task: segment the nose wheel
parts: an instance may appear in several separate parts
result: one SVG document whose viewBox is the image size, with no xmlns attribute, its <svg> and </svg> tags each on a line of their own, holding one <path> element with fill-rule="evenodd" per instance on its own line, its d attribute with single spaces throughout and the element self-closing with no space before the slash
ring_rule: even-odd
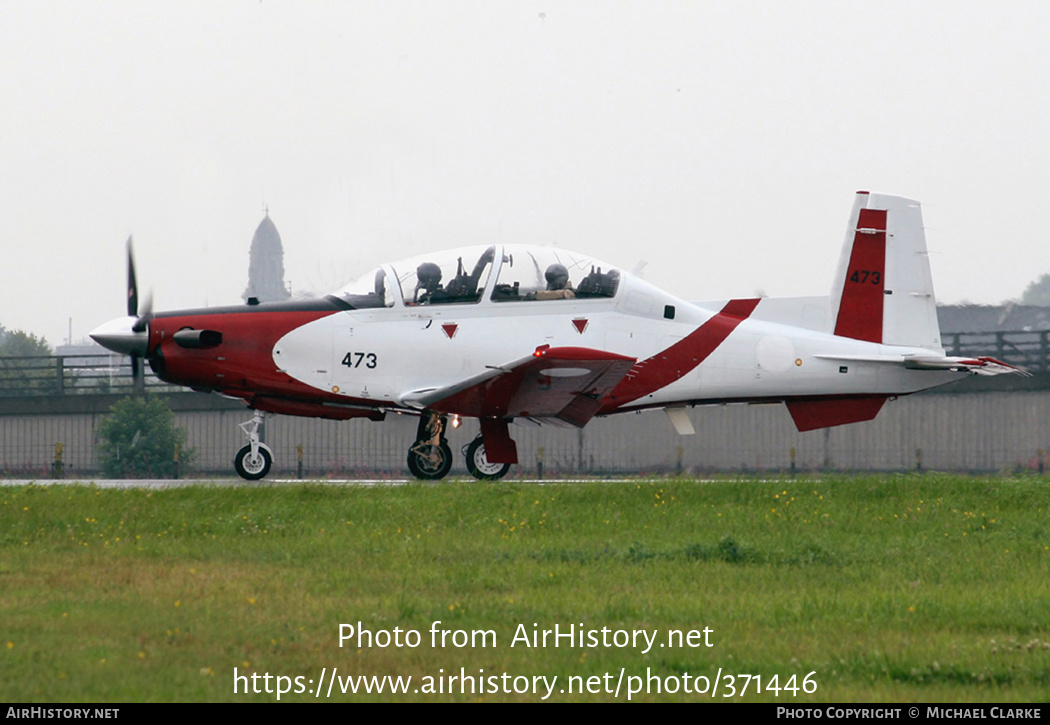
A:
<svg viewBox="0 0 1050 725">
<path fill-rule="evenodd" d="M 246 445 L 235 455 L 234 464 L 237 473 L 244 479 L 253 481 L 261 479 L 266 476 L 272 465 L 272 457 L 266 448 L 260 446 L 254 453 L 251 445 Z"/>
<path fill-rule="evenodd" d="M 480 435 L 464 448 L 464 453 L 468 470 L 478 480 L 498 480 L 505 476 L 512 465 L 508 463 L 494 463 L 489 461 L 485 454 L 485 448 Z"/>
</svg>

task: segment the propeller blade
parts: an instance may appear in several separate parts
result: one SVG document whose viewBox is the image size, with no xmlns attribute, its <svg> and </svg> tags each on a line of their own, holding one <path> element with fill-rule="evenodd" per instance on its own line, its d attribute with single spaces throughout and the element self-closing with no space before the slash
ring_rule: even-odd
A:
<svg viewBox="0 0 1050 725">
<path fill-rule="evenodd" d="M 131 361 L 133 388 L 136 392 L 141 392 L 144 388 L 144 368 L 142 356 L 135 354 L 131 354 Z"/>
<path fill-rule="evenodd" d="M 128 237 L 127 244 L 127 312 L 128 316 L 138 316 L 138 295 L 134 261 L 132 247 L 132 236 Z"/>
<path fill-rule="evenodd" d="M 138 317 L 132 327 L 132 332 L 142 332 L 146 331 L 149 320 L 152 318 L 152 295 L 148 293 L 144 300 L 142 313 Z"/>
</svg>

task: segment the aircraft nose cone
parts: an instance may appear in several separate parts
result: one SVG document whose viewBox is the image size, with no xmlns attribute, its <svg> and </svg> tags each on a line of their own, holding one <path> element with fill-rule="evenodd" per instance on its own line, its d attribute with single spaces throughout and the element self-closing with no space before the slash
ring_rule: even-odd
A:
<svg viewBox="0 0 1050 725">
<path fill-rule="evenodd" d="M 148 331 L 137 332 L 132 329 L 138 318 L 134 316 L 129 316 L 109 321 L 89 333 L 90 337 L 101 345 L 114 352 L 123 354 L 145 356 L 148 346 Z"/>
</svg>

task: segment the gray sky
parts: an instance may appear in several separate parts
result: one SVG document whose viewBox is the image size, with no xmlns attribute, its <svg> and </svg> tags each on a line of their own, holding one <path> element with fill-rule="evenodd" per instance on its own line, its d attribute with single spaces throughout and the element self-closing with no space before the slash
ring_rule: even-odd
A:
<svg viewBox="0 0 1050 725">
<path fill-rule="evenodd" d="M 1045 201 L 1050 150 L 1046 118 L 1050 95 L 1050 5 L 1043 2 L 783 2 L 711 1 L 279 2 L 271 0 L 76 2 L 0 0 L 0 247 L 3 255 L 0 324 L 63 342 L 72 317 L 74 339 L 124 312 L 124 239 L 134 233 L 140 286 L 153 289 L 155 309 L 237 303 L 246 285 L 249 242 L 267 204 L 284 241 L 287 276 L 295 292 L 328 292 L 375 264 L 439 248 L 495 241 L 551 244 L 583 251 L 629 269 L 644 258 L 647 279 L 687 299 L 827 293 L 856 189 L 903 194 L 922 201 L 939 301 L 993 303 L 1018 296 L 1030 281 L 1050 269 Z"/>
</svg>

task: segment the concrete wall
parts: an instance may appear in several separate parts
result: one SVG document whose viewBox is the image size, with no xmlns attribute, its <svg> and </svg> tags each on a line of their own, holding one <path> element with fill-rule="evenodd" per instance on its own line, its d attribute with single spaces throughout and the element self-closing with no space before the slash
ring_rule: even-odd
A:
<svg viewBox="0 0 1050 725">
<path fill-rule="evenodd" d="M 784 405 L 700 407 L 689 411 L 698 434 L 680 438 L 661 410 L 594 420 L 585 429 L 512 426 L 522 465 L 511 473 L 533 475 L 541 449 L 544 468 L 547 473 L 642 473 L 674 471 L 680 462 L 684 471 L 783 470 L 790 468 L 792 447 L 799 470 L 824 468 L 860 470 L 903 470 L 916 468 L 918 449 L 925 469 L 991 471 L 1035 467 L 1039 449 L 1050 450 L 1050 390 L 922 394 L 888 402 L 875 421 L 798 434 Z M 296 475 L 298 446 L 302 446 L 306 476 L 353 475 L 407 476 L 405 458 L 419 419 L 391 414 L 383 424 L 364 420 L 341 422 L 278 416 L 268 419 L 265 440 L 275 451 L 275 475 Z M 62 415 L 0 414 L 0 474 L 49 476 L 55 443 L 62 443 L 66 477 L 95 474 L 95 432 L 103 412 Z M 247 441 L 237 425 L 252 416 L 246 408 L 202 411 L 176 410 L 177 422 L 188 429 L 188 445 L 196 450 L 198 471 L 232 473 L 232 456 Z M 469 421 L 448 436 L 458 459 L 452 473 L 466 473 L 458 451 L 477 434 L 477 422 Z"/>
</svg>

